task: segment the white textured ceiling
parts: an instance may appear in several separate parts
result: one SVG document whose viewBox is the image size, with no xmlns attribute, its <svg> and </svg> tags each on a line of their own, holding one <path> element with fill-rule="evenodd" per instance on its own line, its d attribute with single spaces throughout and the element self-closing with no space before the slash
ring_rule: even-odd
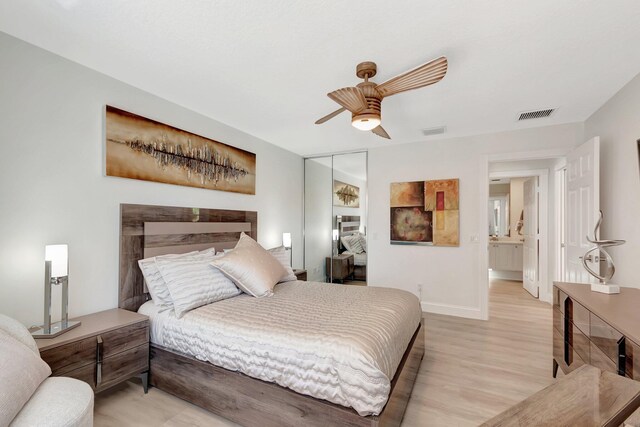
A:
<svg viewBox="0 0 640 427">
<path fill-rule="evenodd" d="M 584 120 L 640 71 L 640 0 L 516 0 L 362 1 L 328 0 L 318 1 L 271 0 L 179 1 L 171 0 L 1 0 L 0 5 L 0 30 L 302 155 L 429 140 L 420 129 L 446 125 L 446 138 Z M 313 125 L 316 119 L 338 108 L 325 93 L 360 81 L 354 75 L 356 63 L 369 59 L 378 63 L 378 75 L 374 80 L 380 82 L 442 54 L 449 58 L 449 73 L 440 84 L 384 99 L 383 125 L 393 138 L 391 142 L 352 128 L 346 112 L 322 126 Z M 559 106 L 551 118 L 521 123 L 515 121 L 518 111 Z"/>
</svg>

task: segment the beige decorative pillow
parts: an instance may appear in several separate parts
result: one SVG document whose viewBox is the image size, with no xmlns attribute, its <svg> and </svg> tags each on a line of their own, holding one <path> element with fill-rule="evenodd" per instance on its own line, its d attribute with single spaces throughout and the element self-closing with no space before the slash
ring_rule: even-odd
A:
<svg viewBox="0 0 640 427">
<path fill-rule="evenodd" d="M 272 295 L 274 286 L 285 276 L 286 272 L 282 264 L 254 240 L 243 232 L 240 239 L 233 251 L 223 256 L 222 258 L 214 260 L 211 265 L 217 268 L 233 281 L 236 285 L 246 293 L 256 297 L 263 297 Z"/>
<path fill-rule="evenodd" d="M 26 345 L 0 329 L 0 426 L 9 425 L 14 418 L 30 398 L 43 381 L 51 374 L 51 370 L 47 364 Z"/>
</svg>

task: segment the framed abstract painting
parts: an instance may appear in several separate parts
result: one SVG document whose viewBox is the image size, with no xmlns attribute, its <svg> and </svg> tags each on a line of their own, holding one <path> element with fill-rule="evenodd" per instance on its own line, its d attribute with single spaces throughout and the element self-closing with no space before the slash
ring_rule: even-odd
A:
<svg viewBox="0 0 640 427">
<path fill-rule="evenodd" d="M 119 109 L 107 105 L 106 110 L 106 175 L 111 176 L 202 188 L 255 195 L 256 173 L 256 155 L 250 152 Z"/>
<path fill-rule="evenodd" d="M 444 180 L 436 180 L 392 183 L 390 187 L 390 244 L 411 245 L 450 246 L 459 246 L 459 179 L 446 179 Z"/>
</svg>

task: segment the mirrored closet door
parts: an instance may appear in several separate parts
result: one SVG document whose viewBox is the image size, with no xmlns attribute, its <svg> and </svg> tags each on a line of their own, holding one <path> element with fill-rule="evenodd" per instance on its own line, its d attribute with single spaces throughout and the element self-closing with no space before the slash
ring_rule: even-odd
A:
<svg viewBox="0 0 640 427">
<path fill-rule="evenodd" d="M 305 187 L 304 232 L 305 246 L 304 259 L 308 280 L 312 281 L 358 285 L 366 285 L 367 273 L 367 152 L 355 152 L 322 156 L 305 159 Z"/>
</svg>

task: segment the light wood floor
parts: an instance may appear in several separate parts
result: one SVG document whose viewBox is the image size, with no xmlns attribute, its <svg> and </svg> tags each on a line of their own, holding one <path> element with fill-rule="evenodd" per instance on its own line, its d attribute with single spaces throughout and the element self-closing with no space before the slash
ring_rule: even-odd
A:
<svg viewBox="0 0 640 427">
<path fill-rule="evenodd" d="M 552 349 L 551 337 L 552 319 L 551 306 L 530 297 L 519 282 L 501 281 L 492 281 L 490 296 L 490 320 L 485 322 L 440 315 L 425 314 L 426 352 L 402 426 L 476 426 L 551 383 Z M 95 426 L 236 426 L 234 424 L 154 388 L 145 396 L 139 383 L 128 382 L 95 396 Z"/>
</svg>

